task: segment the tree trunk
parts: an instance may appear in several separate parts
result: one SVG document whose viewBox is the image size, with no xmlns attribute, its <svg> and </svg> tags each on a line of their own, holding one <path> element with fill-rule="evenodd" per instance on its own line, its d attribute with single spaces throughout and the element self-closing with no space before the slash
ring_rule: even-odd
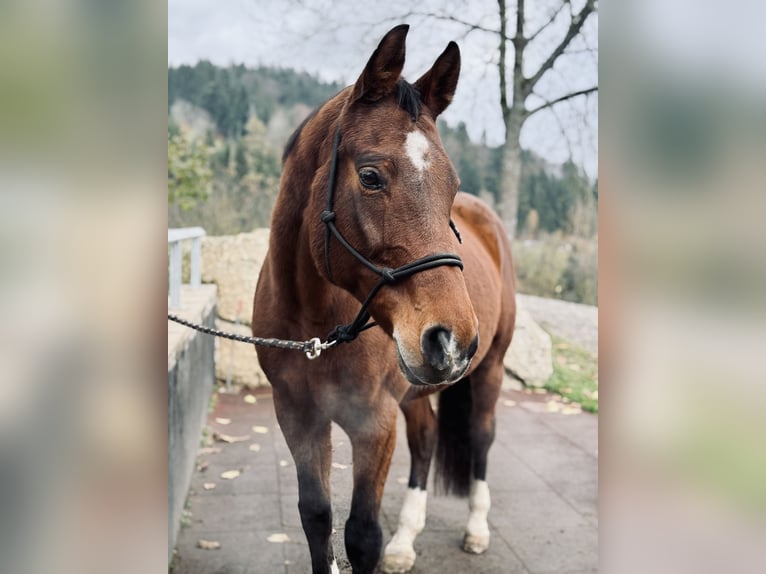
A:
<svg viewBox="0 0 766 574">
<path fill-rule="evenodd" d="M 505 143 L 503 148 L 502 156 L 501 195 L 498 211 L 508 234 L 512 240 L 516 235 L 518 207 L 521 178 L 521 168 L 522 164 L 519 138 L 523 121 L 517 114 L 511 113 L 506 125 Z"/>
</svg>

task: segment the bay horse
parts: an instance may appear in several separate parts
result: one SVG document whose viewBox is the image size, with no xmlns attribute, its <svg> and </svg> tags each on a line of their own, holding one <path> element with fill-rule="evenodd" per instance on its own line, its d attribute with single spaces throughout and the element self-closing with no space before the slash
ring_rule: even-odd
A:
<svg viewBox="0 0 766 574">
<path fill-rule="evenodd" d="M 494 437 L 494 411 L 503 378 L 503 357 L 511 340 L 515 318 L 515 287 L 509 242 L 501 222 L 488 207 L 470 195 L 458 192 L 459 178 L 441 143 L 435 122 L 454 97 L 460 69 L 460 48 L 452 41 L 425 74 L 412 85 L 401 78 L 408 26 L 401 24 L 386 33 L 355 84 L 342 90 L 307 118 L 286 144 L 279 195 L 272 216 L 270 245 L 254 294 L 253 335 L 303 340 L 330 332 L 332 346 L 313 362 L 278 349 L 257 347 L 258 359 L 272 386 L 275 413 L 295 462 L 299 487 L 298 507 L 315 574 L 338 573 L 331 542 L 332 518 L 330 498 L 331 424 L 333 420 L 348 434 L 353 450 L 353 489 L 350 513 L 345 526 L 345 546 L 354 574 L 371 574 L 380 560 L 383 539 L 378 519 L 384 484 L 395 446 L 397 407 L 405 414 L 412 472 L 396 532 L 383 553 L 382 568 L 384 572 L 407 572 L 416 561 L 412 542 L 425 525 L 428 472 L 435 450 L 438 482 L 447 493 L 470 497 L 463 549 L 478 554 L 489 548 L 487 454 Z M 438 418 L 427 396 L 438 391 Z"/>
</svg>

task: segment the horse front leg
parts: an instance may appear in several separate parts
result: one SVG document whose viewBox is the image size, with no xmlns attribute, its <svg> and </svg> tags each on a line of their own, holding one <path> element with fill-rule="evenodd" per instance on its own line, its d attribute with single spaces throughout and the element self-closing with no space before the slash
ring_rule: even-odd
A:
<svg viewBox="0 0 766 574">
<path fill-rule="evenodd" d="M 353 450 L 354 483 L 350 513 L 345 525 L 345 544 L 348 558 L 352 567 L 353 574 L 372 574 L 380 558 L 382 543 L 382 532 L 379 522 L 379 511 L 385 482 L 395 446 L 396 432 L 396 402 L 392 399 L 387 399 L 374 410 L 361 414 L 357 411 L 338 421 L 350 437 Z"/>
<path fill-rule="evenodd" d="M 308 542 L 312 565 L 312 574 L 335 574 L 339 572 L 330 541 L 332 530 L 332 514 L 330 498 L 330 472 L 332 452 L 331 439 L 331 423 L 329 418 L 317 414 L 318 409 L 314 408 L 303 401 L 296 402 L 290 397 L 275 390 L 274 395 L 275 410 L 281 428 L 296 465 L 299 493 L 298 507 L 302 525 Z"/>
<path fill-rule="evenodd" d="M 406 420 L 408 444 L 411 456 L 411 469 L 407 492 L 400 512 L 397 530 L 385 549 L 381 570 L 387 574 L 404 573 L 412 569 L 416 558 L 414 543 L 417 536 L 424 528 L 426 519 L 427 482 L 430 465 L 436 441 L 436 420 L 428 396 L 403 402 L 400 406 Z"/>
<path fill-rule="evenodd" d="M 469 514 L 462 548 L 468 553 L 481 554 L 488 549 L 490 542 L 490 532 L 487 519 L 491 504 L 490 491 L 486 478 L 488 453 L 495 436 L 495 408 L 501 388 L 503 375 L 503 362 L 496 362 L 489 365 L 483 364 L 472 375 L 471 397 L 472 401 L 470 433 L 472 460 L 472 478 L 469 496 Z"/>
</svg>

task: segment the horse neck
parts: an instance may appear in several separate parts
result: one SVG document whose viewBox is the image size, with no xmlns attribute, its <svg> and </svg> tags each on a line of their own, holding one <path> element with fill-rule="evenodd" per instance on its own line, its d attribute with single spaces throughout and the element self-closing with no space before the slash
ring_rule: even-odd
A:
<svg viewBox="0 0 766 574">
<path fill-rule="evenodd" d="M 272 278 L 280 295 L 290 299 L 291 305 L 319 310 L 333 299 L 332 292 L 338 289 L 319 273 L 312 258 L 308 227 L 311 223 L 308 207 L 314 173 L 329 159 L 334 128 L 342 103 L 342 93 L 323 106 L 314 117 L 306 122 L 284 166 L 279 195 L 272 216 L 269 255 L 272 267 Z M 323 135 L 326 141 L 316 146 L 317 134 Z"/>
</svg>

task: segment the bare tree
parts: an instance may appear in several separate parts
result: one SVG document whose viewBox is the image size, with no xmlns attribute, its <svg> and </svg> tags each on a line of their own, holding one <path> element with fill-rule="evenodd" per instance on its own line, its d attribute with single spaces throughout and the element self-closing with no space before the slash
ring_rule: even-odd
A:
<svg viewBox="0 0 766 574">
<path fill-rule="evenodd" d="M 572 12 L 570 2 L 565 0 L 546 22 L 532 34 L 525 35 L 525 0 L 517 0 L 514 36 L 508 36 L 507 28 L 506 0 L 498 0 L 500 20 L 499 41 L 499 52 L 500 102 L 505 130 L 505 140 L 502 165 L 502 185 L 503 195 L 499 208 L 500 215 L 511 237 L 515 236 L 521 172 L 521 156 L 520 135 L 524 123 L 533 115 L 568 100 L 596 92 L 597 86 L 566 93 L 530 109 L 526 103 L 543 76 L 552 69 L 555 63 L 581 31 L 587 19 L 596 9 L 596 0 L 587 0 L 579 12 Z M 555 21 L 565 6 L 570 6 L 570 22 L 564 36 L 534 73 L 528 77 L 524 75 L 525 51 L 529 43 Z M 506 50 L 509 42 L 514 48 L 511 77 L 510 104 L 509 99 L 507 55 Z"/>
</svg>

